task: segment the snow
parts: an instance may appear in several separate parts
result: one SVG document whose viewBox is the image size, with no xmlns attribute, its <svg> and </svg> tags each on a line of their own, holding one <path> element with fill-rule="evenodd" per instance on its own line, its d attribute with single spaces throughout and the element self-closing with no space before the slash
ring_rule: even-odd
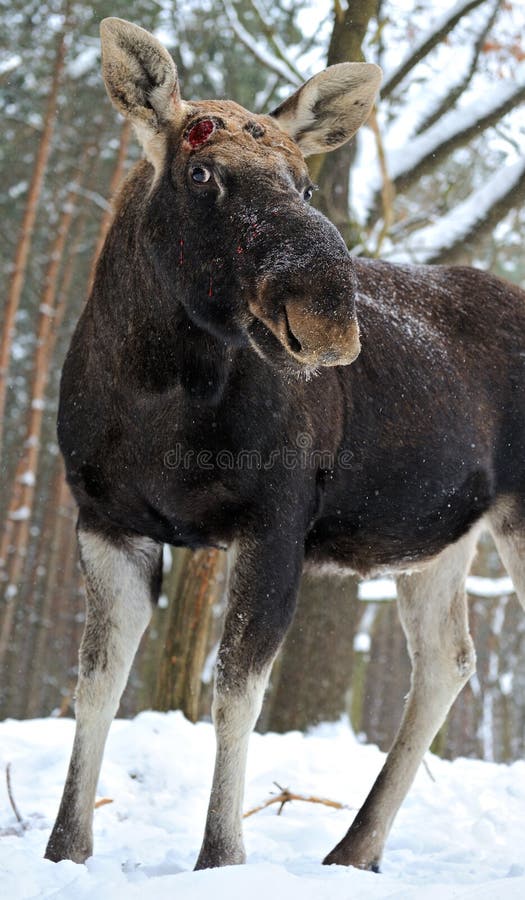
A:
<svg viewBox="0 0 525 900">
<path fill-rule="evenodd" d="M 39 312 L 43 315 L 50 317 L 55 317 L 57 311 L 53 307 L 46 303 L 42 303 L 39 307 Z"/>
<path fill-rule="evenodd" d="M 485 598 L 491 598 L 514 593 L 513 581 L 507 575 L 497 578 L 469 575 L 466 580 L 466 589 L 469 594 Z M 358 598 L 364 601 L 383 601 L 395 599 L 397 594 L 395 581 L 391 578 L 378 578 L 361 582 L 358 587 Z"/>
<path fill-rule="evenodd" d="M 9 73 L 18 67 L 22 62 L 22 57 L 18 54 L 12 54 L 12 55 L 3 60 L 0 61 L 0 75 L 5 75 Z"/>
<path fill-rule="evenodd" d="M 397 596 L 396 585 L 394 580 L 390 578 L 378 578 L 373 580 L 361 582 L 358 587 L 358 595 L 359 599 L 367 601 L 378 601 L 395 599 Z"/>
<path fill-rule="evenodd" d="M 419 54 L 428 42 L 432 41 L 435 34 L 445 28 L 450 22 L 463 14 L 472 4 L 472 0 L 460 0 L 452 8 L 448 8 L 433 22 L 429 29 L 419 36 L 417 40 L 410 48 L 407 54 L 395 68 L 394 70 L 386 73 L 384 80 L 386 86 L 397 77 L 398 73 L 404 69 L 407 64 Z"/>
<path fill-rule="evenodd" d="M 276 781 L 297 793 L 334 799 L 350 805 L 350 810 L 338 810 L 321 805 L 296 802 L 287 805 L 279 817 L 272 806 L 244 821 L 248 865 L 195 873 L 191 871 L 199 849 L 214 755 L 213 727 L 203 722 L 192 726 L 180 713 L 143 713 L 132 721 L 118 720 L 112 726 L 97 795 L 114 801 L 95 810 L 95 855 L 83 866 L 67 861 L 56 864 L 41 859 L 57 807 L 73 735 L 73 721 L 58 719 L 0 723 L 0 766 L 10 763 L 13 795 L 27 828 L 18 826 L 4 790 L 0 791 L 0 861 L 2 896 L 15 900 L 52 897 L 63 900 L 117 900 L 124 898 L 215 900 L 267 900 L 268 896 L 293 900 L 375 900 L 380 897 L 401 900 L 521 900 L 525 894 L 525 864 L 523 858 L 525 787 L 525 763 L 520 761 L 508 766 L 463 759 L 450 762 L 428 755 L 432 780 L 423 766 L 392 830 L 380 875 L 339 867 L 322 867 L 319 860 L 343 834 L 383 763 L 384 756 L 376 747 L 360 745 L 344 722 L 321 726 L 305 737 L 298 732 L 252 736 L 245 809 L 265 802 Z"/>
<path fill-rule="evenodd" d="M 489 188 L 471 197 L 472 202 L 458 205 L 447 215 L 446 223 L 419 221 L 417 200 L 410 202 L 412 210 L 391 229 L 390 238 L 382 246 L 382 254 L 395 261 L 424 262 L 452 244 L 454 234 L 459 230 L 459 242 L 481 218 L 480 200 L 485 211 L 505 193 L 505 186 L 512 188 L 512 177 L 518 178 L 519 166 L 523 161 L 522 113 L 519 105 L 500 119 L 496 128 L 488 125 L 492 111 L 509 109 L 509 98 L 522 99 L 525 82 L 525 62 L 509 53 L 507 63 L 503 64 L 498 53 L 482 53 L 475 72 L 470 73 L 477 45 L 498 6 L 497 0 L 486 0 L 461 18 L 447 38 L 441 41 L 402 80 L 399 88 L 378 103 L 378 120 L 390 179 L 410 177 L 420 164 L 438 154 L 444 141 L 450 141 L 450 146 L 459 145 L 465 130 L 471 141 L 477 133 L 483 140 L 483 154 L 495 174 Z M 367 58 L 381 62 L 386 73 L 383 85 L 387 87 L 391 76 L 413 57 L 414 49 L 426 42 L 443 22 L 470 5 L 468 0 L 447 4 L 417 4 L 410 0 L 402 0 L 400 13 L 386 22 L 379 56 L 373 41 L 367 49 Z M 353 212 L 363 224 L 374 218 L 382 182 L 374 136 L 366 127 L 359 134 L 357 158 L 351 172 L 350 204 Z M 511 34 L 523 32 L 523 4 L 516 4 L 516 22 L 512 24 L 509 9 L 499 13 L 490 30 L 491 40 L 506 47 L 512 44 Z M 437 123 L 418 134 L 413 134 L 457 86 L 466 83 L 466 88 L 455 105 Z M 382 223 L 378 223 L 378 230 L 365 237 L 365 248 L 373 254 Z M 459 201 L 453 191 L 446 201 L 449 207 Z M 472 154 L 470 150 L 461 163 L 472 167 Z M 443 204 L 442 186 L 436 188 Z M 455 149 L 456 161 L 464 150 Z M 396 253 L 391 255 L 391 241 Z"/>
<path fill-rule="evenodd" d="M 169 545 L 165 544 L 163 546 L 163 554 L 162 558 L 163 572 L 165 573 L 170 571 L 172 567 L 173 562 L 171 549 Z"/>
<path fill-rule="evenodd" d="M 477 51 L 477 44 L 494 14 L 494 7 L 500 5 L 500 0 L 492 0 L 471 12 L 455 31 L 452 55 L 450 43 L 439 42 L 430 55 L 421 60 L 417 65 L 417 72 L 413 73 L 408 84 L 403 81 L 403 90 L 407 91 L 400 113 L 389 129 L 389 139 L 395 147 L 406 142 L 408 137 L 415 132 L 455 89 L 469 79 Z M 434 33 L 434 27 L 423 38 L 418 40 L 418 47 L 422 47 Z M 449 22 L 453 19 L 448 11 L 444 18 Z M 414 59 L 412 48 L 408 54 L 408 59 Z M 423 89 L 420 77 L 425 72 Z M 466 27 L 466 33 L 461 41 L 461 33 Z M 389 76 L 384 78 L 387 85 Z"/>
<path fill-rule="evenodd" d="M 27 520 L 30 516 L 31 512 L 28 506 L 22 506 L 17 509 L 9 513 L 9 518 L 14 521 L 18 521 Z"/>
<path fill-rule="evenodd" d="M 34 473 L 30 470 L 25 471 L 18 479 L 19 483 L 29 486 L 34 486 L 36 482 Z"/>
<path fill-rule="evenodd" d="M 97 40 L 79 52 L 73 60 L 68 63 L 68 73 L 72 79 L 78 79 L 85 76 L 91 71 L 96 70 L 100 63 L 100 54 L 99 41 Z"/>
<path fill-rule="evenodd" d="M 505 576 L 498 578 L 490 578 L 470 575 L 467 579 L 467 591 L 472 594 L 481 597 L 496 597 L 513 593 L 514 587 L 509 576 Z"/>
<path fill-rule="evenodd" d="M 442 116 L 440 120 L 420 135 L 411 139 L 408 143 L 404 141 L 396 147 L 390 133 L 384 138 L 388 149 L 387 160 L 390 177 L 395 179 L 412 170 L 433 153 L 444 143 L 451 140 L 506 105 L 510 99 L 521 92 L 525 86 L 525 65 L 517 82 L 502 82 L 498 85 L 493 85 L 489 93 L 478 97 L 467 105 L 462 105 Z"/>
<path fill-rule="evenodd" d="M 354 636 L 353 648 L 356 653 L 366 653 L 370 652 L 371 646 L 371 639 L 370 635 L 364 632 L 359 632 Z"/>
<path fill-rule="evenodd" d="M 410 263 L 423 264 L 432 259 L 433 255 L 447 246 L 452 246 L 460 239 L 468 236 L 477 223 L 484 220 L 488 212 L 496 202 L 511 192 L 525 174 L 525 157 L 513 164 L 502 167 L 481 187 L 430 226 L 420 229 L 404 240 L 403 246 L 388 254 L 389 260 L 401 263 Z"/>
</svg>

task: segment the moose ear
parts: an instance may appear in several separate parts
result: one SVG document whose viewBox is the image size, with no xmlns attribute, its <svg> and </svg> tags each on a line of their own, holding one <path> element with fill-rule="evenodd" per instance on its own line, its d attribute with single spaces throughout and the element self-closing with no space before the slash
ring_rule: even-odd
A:
<svg viewBox="0 0 525 900">
<path fill-rule="evenodd" d="M 290 97 L 271 113 L 278 125 L 296 141 L 305 156 L 335 149 L 348 141 L 368 117 L 381 82 L 382 70 L 374 64 L 349 62 L 331 66 L 305 83 Z"/>
<path fill-rule="evenodd" d="M 118 18 L 110 17 L 101 22 L 100 28 L 102 51 L 102 72 L 109 97 L 116 108 L 135 125 L 139 138 L 147 150 L 148 139 L 159 132 L 167 121 L 172 120 L 182 108 L 176 66 L 171 56 L 155 37 L 140 27 Z"/>
</svg>

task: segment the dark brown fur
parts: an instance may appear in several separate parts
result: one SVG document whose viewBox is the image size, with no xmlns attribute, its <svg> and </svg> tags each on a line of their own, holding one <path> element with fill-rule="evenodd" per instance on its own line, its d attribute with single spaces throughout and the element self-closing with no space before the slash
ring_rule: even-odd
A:
<svg viewBox="0 0 525 900">
<path fill-rule="evenodd" d="M 337 67 L 311 81 L 273 116 L 257 116 L 226 100 L 183 104 L 174 86 L 173 64 L 155 41 L 133 26 L 109 19 L 105 64 L 108 87 L 115 103 L 133 118 L 150 159 L 137 165 L 121 190 L 114 221 L 99 262 L 92 294 L 77 327 L 63 371 L 58 429 L 68 480 L 77 501 L 88 585 L 101 622 L 126 621 L 118 586 L 127 577 L 138 624 L 119 650 L 118 678 L 123 678 L 144 624 L 144 604 L 158 592 L 160 544 L 237 547 L 214 700 L 218 745 L 217 767 L 199 867 L 243 861 L 239 806 L 247 736 L 255 721 L 265 679 L 291 619 L 303 566 L 338 566 L 361 574 L 431 568 L 443 557 L 455 606 L 447 606 L 436 634 L 432 618 L 426 636 L 416 588 L 407 589 L 402 611 L 414 663 L 453 660 L 444 676 L 449 687 L 426 730 L 435 730 L 472 667 L 473 653 L 460 600 L 464 574 L 455 549 L 479 521 L 512 501 L 514 523 L 523 519 L 525 490 L 525 353 L 525 295 L 518 288 L 488 274 L 465 268 L 414 268 L 351 258 L 335 228 L 305 202 L 311 184 L 298 142 L 331 144 L 333 111 L 345 106 L 343 85 L 358 79 L 357 104 L 372 102 L 363 85 L 375 72 Z M 408 789 L 417 759 L 403 772 L 403 748 L 396 747 L 357 824 L 327 861 L 375 868 L 402 789 Z M 82 858 L 91 842 L 86 811 L 93 788 L 93 771 L 81 792 L 75 760 L 48 853 L 53 858 Z M 112 686 L 93 665 L 80 683 L 86 707 L 76 711 L 81 736 L 97 704 L 109 721 L 104 699 Z M 135 32 L 150 87 L 125 86 Z M 205 120 L 212 129 L 206 141 L 193 145 L 194 126 Z M 71 796 L 82 811 L 82 828 L 71 809 Z M 85 736 L 75 752 L 90 760 Z M 76 838 L 69 841 L 63 829 L 74 821 Z"/>
</svg>

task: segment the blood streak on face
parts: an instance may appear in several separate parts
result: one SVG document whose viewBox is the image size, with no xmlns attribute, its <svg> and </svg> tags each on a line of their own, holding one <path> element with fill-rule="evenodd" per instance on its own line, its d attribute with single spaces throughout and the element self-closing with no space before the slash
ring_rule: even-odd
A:
<svg viewBox="0 0 525 900">
<path fill-rule="evenodd" d="M 216 123 L 210 119 L 206 119 L 195 124 L 190 130 L 187 135 L 187 140 L 192 148 L 196 148 L 206 142 L 211 135 L 216 129 Z"/>
</svg>

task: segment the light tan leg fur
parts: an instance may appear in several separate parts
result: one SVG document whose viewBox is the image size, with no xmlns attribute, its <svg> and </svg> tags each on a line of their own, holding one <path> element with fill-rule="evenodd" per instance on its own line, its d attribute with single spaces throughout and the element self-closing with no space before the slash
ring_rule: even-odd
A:
<svg viewBox="0 0 525 900">
<path fill-rule="evenodd" d="M 397 580 L 399 613 L 406 636 L 412 667 L 411 686 L 401 724 L 384 766 L 364 804 L 346 835 L 324 861 L 328 864 L 334 863 L 377 870 L 392 823 L 411 785 L 424 755 L 442 724 L 456 696 L 475 671 L 475 652 L 469 632 L 464 584 L 475 550 L 479 531 L 475 529 L 444 551 L 421 571 L 399 576 Z"/>
</svg>

